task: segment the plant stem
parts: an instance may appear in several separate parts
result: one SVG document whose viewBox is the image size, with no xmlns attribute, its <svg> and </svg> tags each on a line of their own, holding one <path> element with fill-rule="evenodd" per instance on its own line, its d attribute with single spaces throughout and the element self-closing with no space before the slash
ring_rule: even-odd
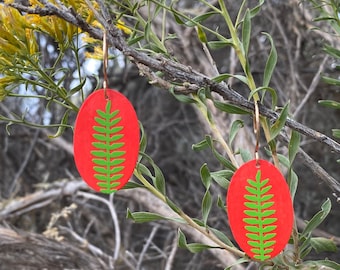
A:
<svg viewBox="0 0 340 270">
<path fill-rule="evenodd" d="M 233 23 L 231 19 L 228 11 L 225 5 L 224 0 L 218 0 L 219 4 L 221 8 L 222 14 L 225 20 L 231 35 L 234 46 L 235 51 L 244 72 L 247 78 L 249 90 L 252 91 L 256 89 L 256 84 L 252 74 L 250 70 L 249 64 L 242 44 L 237 34 L 237 30 Z M 264 132 L 267 143 L 269 143 L 271 139 L 270 132 L 270 128 L 265 118 L 260 116 L 260 122 Z M 279 161 L 277 156 L 276 149 L 269 144 L 271 151 L 274 163 L 277 168 L 279 168 Z M 254 104 L 260 100 L 258 93 L 255 93 L 253 96 Z"/>
<path fill-rule="evenodd" d="M 206 236 L 214 242 L 221 248 L 226 250 L 237 256 L 241 257 L 245 257 L 245 253 L 234 247 L 231 247 L 227 245 L 218 238 L 211 232 L 205 227 L 200 226 L 191 218 L 180 209 L 179 212 L 175 212 L 184 220 L 185 220 L 188 225 L 200 232 L 204 235 Z M 166 197 L 160 192 L 151 184 L 148 181 L 137 169 L 134 169 L 134 174 L 143 185 L 154 195 L 165 203 L 167 203 Z"/>
<path fill-rule="evenodd" d="M 238 163 L 235 158 L 234 154 L 232 150 L 226 142 L 220 130 L 216 124 L 212 119 L 208 117 L 208 113 L 206 105 L 196 96 L 192 97 L 195 99 L 197 103 L 196 104 L 200 112 L 210 127 L 211 130 L 213 135 L 214 135 L 217 140 L 222 146 L 226 152 L 229 158 L 233 165 L 237 168 L 239 167 Z"/>
</svg>

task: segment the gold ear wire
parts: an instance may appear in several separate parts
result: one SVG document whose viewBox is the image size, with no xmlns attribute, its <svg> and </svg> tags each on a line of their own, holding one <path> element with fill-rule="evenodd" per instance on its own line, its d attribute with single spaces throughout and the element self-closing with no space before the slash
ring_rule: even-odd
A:
<svg viewBox="0 0 340 270">
<path fill-rule="evenodd" d="M 255 156 L 256 164 L 258 167 L 259 163 L 259 156 L 258 152 L 259 148 L 260 132 L 260 118 L 259 107 L 257 101 L 254 100 L 254 120 L 253 127 L 254 125 L 254 132 L 256 140 L 255 147 Z"/>
<path fill-rule="evenodd" d="M 104 29 L 103 36 L 103 85 L 105 97 L 107 99 L 108 97 L 106 92 L 108 85 L 107 69 L 108 63 L 108 52 L 107 37 L 107 33 L 106 29 Z"/>
</svg>

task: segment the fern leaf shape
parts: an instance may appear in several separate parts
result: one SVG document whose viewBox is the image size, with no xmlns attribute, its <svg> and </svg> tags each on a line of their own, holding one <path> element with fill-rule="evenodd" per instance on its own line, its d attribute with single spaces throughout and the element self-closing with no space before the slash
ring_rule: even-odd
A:
<svg viewBox="0 0 340 270">
<path fill-rule="evenodd" d="M 273 239 L 277 234 L 273 232 L 278 226 L 274 224 L 277 220 L 277 218 L 271 216 L 277 211 L 267 208 L 273 207 L 274 203 L 271 199 L 275 196 L 267 193 L 271 190 L 272 186 L 268 184 L 269 178 L 261 180 L 261 170 L 258 170 L 255 177 L 255 180 L 250 179 L 246 180 L 248 184 L 245 188 L 248 193 L 244 195 L 245 200 L 244 205 L 247 209 L 243 211 L 246 216 L 242 221 L 246 224 L 245 228 L 248 232 L 246 235 L 249 240 L 247 241 L 248 245 L 252 247 L 252 251 L 254 254 L 254 258 L 263 261 L 270 258 L 269 253 L 274 249 L 270 248 L 277 242 Z"/>
<path fill-rule="evenodd" d="M 120 150 L 126 143 L 119 141 L 125 135 L 118 133 L 123 130 L 123 126 L 119 126 L 119 122 L 123 119 L 119 116 L 119 110 L 111 111 L 111 101 L 108 100 L 104 111 L 100 110 L 96 111 L 97 115 L 94 119 L 98 125 L 92 127 L 95 133 L 92 135 L 95 140 L 92 144 L 95 150 L 91 151 L 94 177 L 97 181 L 97 186 L 100 187 L 100 191 L 104 193 L 111 193 L 120 184 L 119 180 L 123 177 L 122 171 L 124 170 L 124 164 L 125 160 L 124 156 L 127 152 Z"/>
</svg>

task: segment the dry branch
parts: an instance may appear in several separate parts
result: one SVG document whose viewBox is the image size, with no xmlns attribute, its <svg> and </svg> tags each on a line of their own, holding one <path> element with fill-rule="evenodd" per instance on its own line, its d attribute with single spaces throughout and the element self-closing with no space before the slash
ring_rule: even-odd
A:
<svg viewBox="0 0 340 270">
<path fill-rule="evenodd" d="M 15 231 L 11 229 L 0 227 L 0 262 L 1 260 L 0 270 L 15 269 L 53 269 L 57 270 L 68 269 L 81 269 L 85 270 L 102 269 L 106 269 L 103 264 L 102 260 L 83 249 L 78 248 L 66 242 L 58 242 L 38 234 L 28 233 L 21 231 Z"/>
</svg>

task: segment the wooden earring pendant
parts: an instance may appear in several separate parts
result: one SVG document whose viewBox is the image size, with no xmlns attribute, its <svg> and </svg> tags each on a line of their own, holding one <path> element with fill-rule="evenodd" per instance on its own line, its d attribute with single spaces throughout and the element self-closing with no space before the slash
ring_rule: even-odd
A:
<svg viewBox="0 0 340 270">
<path fill-rule="evenodd" d="M 104 58 L 103 70 L 104 74 L 104 89 L 97 90 L 90 95 L 88 97 L 82 105 L 76 119 L 74 131 L 74 155 L 75 163 L 80 175 L 87 184 L 96 191 L 104 193 L 112 193 L 122 188 L 128 181 L 132 175 L 136 164 L 139 152 L 139 138 L 140 134 L 138 119 L 135 111 L 132 105 L 126 97 L 118 91 L 107 88 L 107 69 L 108 51 L 106 39 L 106 32 L 104 32 L 103 46 Z"/>
<path fill-rule="evenodd" d="M 81 176 L 88 185 L 95 190 L 105 193 L 111 193 L 122 188 L 128 181 L 133 173 L 139 153 L 139 126 L 137 117 L 134 108 L 127 98 L 119 92 L 111 89 L 100 89 L 91 94 L 84 102 L 78 114 L 75 125 L 74 132 L 74 157 L 77 168 Z"/>
<path fill-rule="evenodd" d="M 288 186 L 284 178 L 278 169 L 268 161 L 259 159 L 257 154 L 258 146 L 259 122 L 259 113 L 255 111 L 255 117 L 254 128 L 257 140 L 255 151 L 255 159 L 244 164 L 238 168 L 231 179 L 226 198 L 227 211 L 231 230 L 235 240 L 239 246 L 250 258 L 260 261 L 264 261 L 272 258 L 279 254 L 285 247 L 289 241 L 292 230 L 294 214 L 292 202 Z"/>
</svg>

